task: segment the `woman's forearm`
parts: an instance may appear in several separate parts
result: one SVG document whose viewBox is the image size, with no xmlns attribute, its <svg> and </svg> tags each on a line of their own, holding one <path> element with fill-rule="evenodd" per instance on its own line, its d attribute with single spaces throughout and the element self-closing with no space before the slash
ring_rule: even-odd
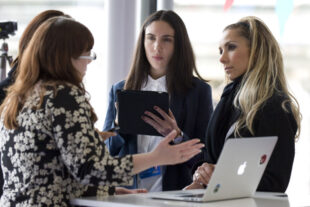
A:
<svg viewBox="0 0 310 207">
<path fill-rule="evenodd" d="M 136 174 L 151 167 L 156 165 L 154 157 L 152 157 L 152 153 L 144 153 L 140 154 L 137 154 L 133 155 L 133 174 Z"/>
<path fill-rule="evenodd" d="M 176 130 L 174 130 L 166 136 L 152 152 L 140 154 L 133 155 L 133 174 L 136 174 L 140 172 L 153 166 L 168 165 L 180 163 L 184 162 L 188 160 L 197 154 L 201 152 L 201 148 L 204 147 L 204 144 L 201 144 L 199 139 L 193 139 L 179 144 L 173 145 L 168 144 L 175 138 L 177 134 Z"/>
</svg>

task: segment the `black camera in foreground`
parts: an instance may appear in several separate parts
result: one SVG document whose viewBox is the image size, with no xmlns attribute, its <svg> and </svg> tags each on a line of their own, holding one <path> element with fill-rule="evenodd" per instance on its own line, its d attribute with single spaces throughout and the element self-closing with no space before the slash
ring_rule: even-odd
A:
<svg viewBox="0 0 310 207">
<path fill-rule="evenodd" d="M 0 39 L 5 39 L 10 37 L 7 35 L 15 35 L 15 31 L 17 30 L 17 22 L 12 21 L 8 21 L 2 22 L 1 20 L 0 25 Z"/>
</svg>

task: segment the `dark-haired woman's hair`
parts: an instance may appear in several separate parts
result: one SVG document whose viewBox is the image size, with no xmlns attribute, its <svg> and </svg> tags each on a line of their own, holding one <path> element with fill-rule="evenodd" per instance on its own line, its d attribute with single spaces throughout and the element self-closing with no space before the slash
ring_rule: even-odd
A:
<svg viewBox="0 0 310 207">
<path fill-rule="evenodd" d="M 43 100 L 44 90 L 45 86 L 53 86 L 55 89 L 58 84 L 69 84 L 77 86 L 84 94 L 85 92 L 84 86 L 82 83 L 82 78 L 79 72 L 74 67 L 72 63 L 72 58 L 78 58 L 83 52 L 92 50 L 94 42 L 93 36 L 86 26 L 70 18 L 62 17 L 55 17 L 47 20 L 41 24 L 34 34 L 23 53 L 19 62 L 19 70 L 18 70 L 15 83 L 8 89 L 8 94 L 0 108 L 0 113 L 4 119 L 4 124 L 8 129 L 18 128 L 17 119 L 17 115 L 28 97 L 34 89 L 35 85 L 40 81 L 42 85 L 40 93 L 41 100 L 38 106 L 39 108 Z M 97 118 L 92 109 L 92 115 L 91 119 L 96 122 Z"/>
<path fill-rule="evenodd" d="M 147 59 L 145 50 L 144 45 L 145 35 L 145 31 L 148 26 L 155 21 L 163 21 L 169 24 L 173 28 L 175 36 L 174 37 L 174 53 L 172 57 L 168 66 L 166 77 L 167 85 L 167 89 L 169 93 L 185 93 L 189 89 L 193 87 L 193 82 L 192 84 L 194 72 L 199 79 L 204 80 L 200 75 L 196 67 L 194 54 L 188 35 L 185 25 L 181 18 L 174 12 L 169 10 L 167 11 L 162 10 L 154 13 L 146 19 L 141 29 L 137 43 L 132 64 L 125 85 L 125 89 L 140 90 L 142 85 L 147 79 L 151 66 Z"/>
</svg>

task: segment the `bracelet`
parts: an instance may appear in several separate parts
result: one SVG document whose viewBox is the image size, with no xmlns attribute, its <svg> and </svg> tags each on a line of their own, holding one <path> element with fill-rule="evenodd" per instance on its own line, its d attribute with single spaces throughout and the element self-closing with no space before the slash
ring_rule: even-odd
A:
<svg viewBox="0 0 310 207">
<path fill-rule="evenodd" d="M 182 137 L 183 139 L 184 134 L 182 130 L 179 130 L 178 135 L 175 137 L 179 138 L 177 137 Z"/>
<path fill-rule="evenodd" d="M 206 185 L 205 184 L 201 182 L 193 181 L 194 183 L 198 184 L 204 188 L 205 188 L 208 186 Z"/>
<path fill-rule="evenodd" d="M 200 185 L 204 188 L 208 187 L 204 184 L 200 182 L 199 185 Z"/>
<path fill-rule="evenodd" d="M 173 141 L 174 144 L 178 144 L 182 142 L 183 138 L 183 133 L 180 129 L 180 131 L 178 135 Z"/>
</svg>

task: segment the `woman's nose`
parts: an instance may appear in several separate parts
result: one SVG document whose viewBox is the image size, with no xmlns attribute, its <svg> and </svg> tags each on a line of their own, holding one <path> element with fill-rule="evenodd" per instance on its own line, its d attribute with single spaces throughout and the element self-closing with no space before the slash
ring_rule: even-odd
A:
<svg viewBox="0 0 310 207">
<path fill-rule="evenodd" d="M 154 43 L 154 50 L 160 50 L 161 49 L 161 45 L 159 41 L 157 39 Z"/>
<path fill-rule="evenodd" d="M 219 61 L 224 64 L 225 63 L 227 62 L 227 54 L 225 52 L 221 52 L 223 53 L 220 55 Z"/>
</svg>

